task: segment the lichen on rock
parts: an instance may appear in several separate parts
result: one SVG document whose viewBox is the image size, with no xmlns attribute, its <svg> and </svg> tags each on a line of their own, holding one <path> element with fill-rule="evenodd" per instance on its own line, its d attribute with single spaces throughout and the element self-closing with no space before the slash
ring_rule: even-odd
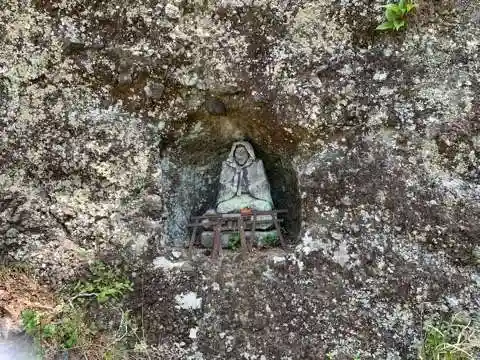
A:
<svg viewBox="0 0 480 360">
<path fill-rule="evenodd" d="M 341 358 L 415 359 L 422 334 L 422 317 L 442 318 L 453 312 L 479 312 L 478 252 L 480 233 L 480 88 L 478 3 L 455 4 L 451 1 L 421 2 L 406 31 L 390 34 L 373 31 L 381 17 L 381 2 L 356 1 L 147 1 L 39 0 L 34 2 L 5 0 L 0 15 L 0 255 L 2 263 L 23 262 L 32 267 L 39 279 L 56 289 L 77 278 L 84 264 L 108 255 L 125 260 L 134 270 L 135 291 L 125 304 L 144 321 L 145 338 L 159 359 L 318 359 L 332 353 Z M 211 263 L 202 249 L 194 249 L 192 261 L 182 249 L 189 239 L 187 219 L 207 209 L 215 195 L 221 163 L 234 140 L 249 140 L 255 145 L 270 177 L 274 202 L 290 211 L 285 224 L 291 248 L 286 254 L 277 249 L 258 251 L 241 261 L 236 253 L 226 252 L 218 263 Z M 186 296 L 193 299 L 194 307 L 181 308 Z M 208 99 L 216 99 L 218 107 L 211 107 Z"/>
</svg>

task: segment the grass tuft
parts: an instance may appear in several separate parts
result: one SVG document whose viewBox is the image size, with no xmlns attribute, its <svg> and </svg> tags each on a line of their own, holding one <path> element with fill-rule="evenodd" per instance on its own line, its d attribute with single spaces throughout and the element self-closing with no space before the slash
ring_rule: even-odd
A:
<svg viewBox="0 0 480 360">
<path fill-rule="evenodd" d="M 40 350 L 41 357 L 45 359 L 53 359 L 59 353 L 67 351 L 71 354 L 78 354 L 81 358 L 90 359 L 122 359 L 131 351 L 137 352 L 136 348 L 141 349 L 144 341 L 137 336 L 138 329 L 129 312 L 122 309 L 120 300 L 133 289 L 131 281 L 118 269 L 100 262 L 95 262 L 89 269 L 90 276 L 79 281 L 67 287 L 67 293 L 59 294 L 62 299 L 61 304 L 49 310 L 41 311 L 35 308 L 26 308 L 21 312 L 20 317 L 24 331 L 32 337 Z M 91 309 L 104 309 L 109 314 L 119 318 L 118 328 L 108 332 L 101 329 L 96 320 L 89 316 Z"/>
<path fill-rule="evenodd" d="M 439 323 L 435 325 L 429 323 L 425 327 L 425 336 L 420 350 L 419 359 L 422 360 L 476 360 L 480 358 L 480 324 L 478 320 L 466 320 L 457 314 L 448 322 Z"/>
<path fill-rule="evenodd" d="M 98 261 L 93 264 L 90 269 L 91 276 L 87 279 L 78 281 L 73 290 L 74 293 L 73 300 L 95 297 L 98 303 L 102 304 L 112 299 L 119 300 L 127 293 L 133 291 L 132 283 L 127 277 L 123 276 L 121 270 L 119 269 L 108 266 L 102 262 Z"/>
<path fill-rule="evenodd" d="M 228 243 L 228 249 L 235 251 L 239 249 L 241 245 L 241 241 L 240 234 L 239 232 L 234 232 L 229 236 Z"/>
</svg>

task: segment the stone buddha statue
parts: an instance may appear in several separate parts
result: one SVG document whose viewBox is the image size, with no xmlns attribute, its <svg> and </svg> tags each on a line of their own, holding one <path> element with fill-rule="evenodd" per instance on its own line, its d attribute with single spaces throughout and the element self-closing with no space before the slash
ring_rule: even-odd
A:
<svg viewBox="0 0 480 360">
<path fill-rule="evenodd" d="M 223 163 L 220 178 L 220 186 L 217 199 L 216 212 L 221 213 L 239 212 L 243 208 L 251 208 L 255 210 L 262 211 L 272 210 L 273 204 L 270 192 L 270 187 L 265 172 L 262 160 L 256 159 L 252 145 L 245 141 L 242 141 L 233 143 L 229 157 Z"/>
<path fill-rule="evenodd" d="M 270 186 L 268 182 L 262 160 L 256 158 L 252 145 L 245 141 L 241 141 L 233 143 L 229 156 L 222 164 L 222 168 L 219 183 L 219 187 L 215 209 L 210 210 L 205 214 L 216 214 L 239 213 L 241 209 L 248 208 L 259 211 L 268 211 L 273 209 L 273 203 L 270 191 Z M 257 216 L 256 221 L 255 242 L 260 243 L 265 236 L 271 236 L 276 234 L 275 231 L 264 231 L 273 225 L 272 217 L 268 215 Z M 202 234 L 202 244 L 207 247 L 210 247 L 213 241 L 213 232 L 205 230 Z M 232 235 L 227 232 L 222 232 L 221 237 L 222 247 L 228 246 L 229 236 Z M 204 228 L 209 229 L 209 222 L 204 222 Z M 251 232 L 246 232 L 246 236 L 251 236 Z"/>
</svg>

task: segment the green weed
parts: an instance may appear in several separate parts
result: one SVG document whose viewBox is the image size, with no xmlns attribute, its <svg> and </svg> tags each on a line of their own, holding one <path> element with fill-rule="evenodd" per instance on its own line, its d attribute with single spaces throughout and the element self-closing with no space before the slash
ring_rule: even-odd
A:
<svg viewBox="0 0 480 360">
<path fill-rule="evenodd" d="M 21 316 L 22 324 L 24 328 L 27 333 L 28 334 L 33 336 L 39 329 L 40 331 L 40 322 L 41 316 L 37 311 L 29 309 L 22 311 Z"/>
<path fill-rule="evenodd" d="M 127 293 L 133 291 L 132 282 L 122 274 L 121 270 L 108 266 L 102 262 L 95 262 L 90 269 L 91 275 L 88 279 L 80 280 L 73 289 L 74 294 L 73 299 L 77 299 L 81 302 L 84 298 L 95 297 L 98 303 L 102 304 L 111 299 L 117 300 L 123 297 Z"/>
<path fill-rule="evenodd" d="M 385 15 L 386 21 L 377 26 L 376 30 L 395 30 L 397 31 L 407 26 L 407 15 L 413 11 L 417 6 L 409 0 L 401 0 L 397 3 L 390 3 L 384 6 L 385 10 Z"/>
<path fill-rule="evenodd" d="M 120 299 L 133 289 L 131 281 L 122 274 L 121 270 L 107 265 L 101 262 L 96 262 L 89 268 L 90 276 L 70 286 L 59 296 L 63 298 L 63 303 L 50 311 L 41 312 L 31 309 L 24 310 L 21 314 L 22 325 L 26 333 L 32 337 L 40 350 L 42 358 L 49 359 L 54 358 L 58 352 L 67 350 L 79 354 L 86 359 L 120 359 L 128 350 L 127 342 L 131 340 L 141 343 L 136 333 L 137 329 L 134 322 L 129 316 L 129 312 L 121 310 L 120 303 L 114 301 Z M 108 332 L 98 330 L 96 321 L 88 316 L 91 310 L 91 302 L 87 299 L 93 299 L 100 304 L 110 302 L 104 309 L 111 312 L 122 313 L 119 327 L 116 331 Z"/>
<path fill-rule="evenodd" d="M 45 348 L 53 347 L 63 349 L 70 349 L 85 341 L 86 338 L 94 334 L 93 330 L 85 324 L 83 312 L 73 308 L 69 308 L 62 311 L 54 318 L 49 318 L 46 314 L 30 309 L 24 310 L 21 314 L 22 325 L 26 333 L 31 336 L 38 345 Z"/>
<path fill-rule="evenodd" d="M 235 251 L 236 250 L 240 248 L 241 244 L 241 242 L 240 233 L 236 232 L 234 233 L 232 233 L 229 237 L 228 245 L 228 249 Z"/>
<path fill-rule="evenodd" d="M 430 324 L 426 325 L 423 343 L 420 350 L 419 359 L 422 360 L 474 360 L 480 358 L 480 322 L 472 320 L 462 320 L 457 316 L 453 316 L 450 322 L 445 322 L 434 325 Z"/>
<path fill-rule="evenodd" d="M 275 234 L 269 234 L 263 238 L 263 240 L 264 244 L 268 247 L 273 247 L 278 246 L 279 242 L 278 236 Z"/>
</svg>

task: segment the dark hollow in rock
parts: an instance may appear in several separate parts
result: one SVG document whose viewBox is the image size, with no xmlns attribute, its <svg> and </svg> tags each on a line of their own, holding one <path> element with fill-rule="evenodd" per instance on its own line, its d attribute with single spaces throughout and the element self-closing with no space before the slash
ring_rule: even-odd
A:
<svg viewBox="0 0 480 360">
<path fill-rule="evenodd" d="M 301 219 L 300 212 L 301 202 L 296 172 L 288 158 L 279 154 L 267 151 L 258 144 L 247 138 L 254 147 L 256 157 L 263 160 L 268 180 L 269 180 L 272 198 L 276 209 L 284 209 L 288 210 L 288 214 L 284 219 L 282 226 L 286 232 L 289 241 L 295 243 L 300 232 L 300 225 Z"/>
<path fill-rule="evenodd" d="M 222 163 L 227 157 L 231 146 L 223 146 L 215 156 L 209 161 L 209 165 L 197 166 L 192 167 L 188 165 L 168 165 L 170 172 L 166 172 L 171 181 L 171 189 L 174 193 L 167 205 L 168 211 L 170 217 L 168 231 L 171 239 L 179 239 L 173 241 L 174 245 L 183 246 L 188 239 L 188 231 L 186 226 L 191 216 L 201 215 L 206 211 L 215 207 L 219 183 L 219 179 Z M 268 152 L 259 145 L 249 139 L 245 139 L 253 145 L 256 157 L 263 161 L 267 177 L 269 181 L 271 194 L 274 204 L 274 209 L 285 209 L 289 212 L 283 218 L 282 228 L 289 243 L 296 243 L 300 229 L 300 206 L 301 202 L 295 170 L 289 160 L 280 154 Z"/>
<path fill-rule="evenodd" d="M 220 99 L 216 98 L 210 98 L 205 101 L 205 107 L 208 112 L 213 115 L 224 115 L 227 113 L 227 109 L 225 105 Z"/>
</svg>

